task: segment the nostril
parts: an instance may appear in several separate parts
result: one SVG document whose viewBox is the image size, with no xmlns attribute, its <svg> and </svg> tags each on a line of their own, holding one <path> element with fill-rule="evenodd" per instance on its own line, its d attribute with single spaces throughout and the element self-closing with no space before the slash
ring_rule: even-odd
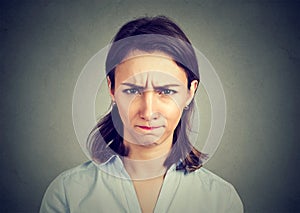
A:
<svg viewBox="0 0 300 213">
<path fill-rule="evenodd" d="M 159 117 L 159 113 L 153 113 L 151 116 L 152 121 L 153 120 L 157 120 Z"/>
</svg>

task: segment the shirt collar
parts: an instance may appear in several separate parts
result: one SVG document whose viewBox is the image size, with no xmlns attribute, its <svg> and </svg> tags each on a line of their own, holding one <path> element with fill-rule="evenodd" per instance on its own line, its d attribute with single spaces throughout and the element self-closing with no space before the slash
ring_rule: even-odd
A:
<svg viewBox="0 0 300 213">
<path fill-rule="evenodd" d="M 97 167 L 98 168 L 103 171 L 114 176 L 127 179 L 130 178 L 125 168 L 122 160 L 120 156 L 116 154 L 112 154 L 105 162 L 102 163 L 98 163 L 94 162 L 94 163 Z M 170 167 L 167 171 L 167 173 L 171 172 L 176 171 L 177 165 L 181 163 L 181 161 L 177 162 L 179 163 L 175 163 L 172 165 Z"/>
</svg>

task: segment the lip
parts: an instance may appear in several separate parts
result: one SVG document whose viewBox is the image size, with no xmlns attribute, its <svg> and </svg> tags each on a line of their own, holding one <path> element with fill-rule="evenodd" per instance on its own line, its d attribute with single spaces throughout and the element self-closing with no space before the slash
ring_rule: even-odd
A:
<svg viewBox="0 0 300 213">
<path fill-rule="evenodd" d="M 157 129 L 161 127 L 162 126 L 140 126 L 138 125 L 137 127 L 144 130 L 148 130 L 148 131 Z"/>
</svg>

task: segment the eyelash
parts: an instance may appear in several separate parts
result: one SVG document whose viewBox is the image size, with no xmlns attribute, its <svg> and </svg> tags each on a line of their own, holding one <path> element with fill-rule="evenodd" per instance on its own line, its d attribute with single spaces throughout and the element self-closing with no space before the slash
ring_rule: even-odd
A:
<svg viewBox="0 0 300 213">
<path fill-rule="evenodd" d="M 141 93 L 140 89 L 136 88 L 129 88 L 131 89 L 127 89 L 123 90 L 123 92 L 130 95 L 133 94 L 141 94 Z"/>
<path fill-rule="evenodd" d="M 160 96 L 161 95 L 172 95 L 178 92 L 174 91 L 176 90 L 166 89 L 159 89 L 161 90 L 157 90 Z"/>
<path fill-rule="evenodd" d="M 177 91 L 169 89 L 159 89 L 155 91 L 160 95 L 172 95 L 177 93 Z M 140 94 L 142 93 L 140 89 L 138 88 L 131 88 L 123 90 L 123 92 L 129 95 L 133 95 Z"/>
</svg>

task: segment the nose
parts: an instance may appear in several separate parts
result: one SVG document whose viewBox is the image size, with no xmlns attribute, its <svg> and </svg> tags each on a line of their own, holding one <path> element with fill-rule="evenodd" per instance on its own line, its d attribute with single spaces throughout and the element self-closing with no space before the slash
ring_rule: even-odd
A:
<svg viewBox="0 0 300 213">
<path fill-rule="evenodd" d="M 157 105 L 156 101 L 155 92 L 151 91 L 144 91 L 142 94 L 141 98 L 140 115 L 141 118 L 147 121 L 153 120 L 157 119 L 159 115 L 158 114 L 156 111 L 156 105 Z"/>
</svg>

